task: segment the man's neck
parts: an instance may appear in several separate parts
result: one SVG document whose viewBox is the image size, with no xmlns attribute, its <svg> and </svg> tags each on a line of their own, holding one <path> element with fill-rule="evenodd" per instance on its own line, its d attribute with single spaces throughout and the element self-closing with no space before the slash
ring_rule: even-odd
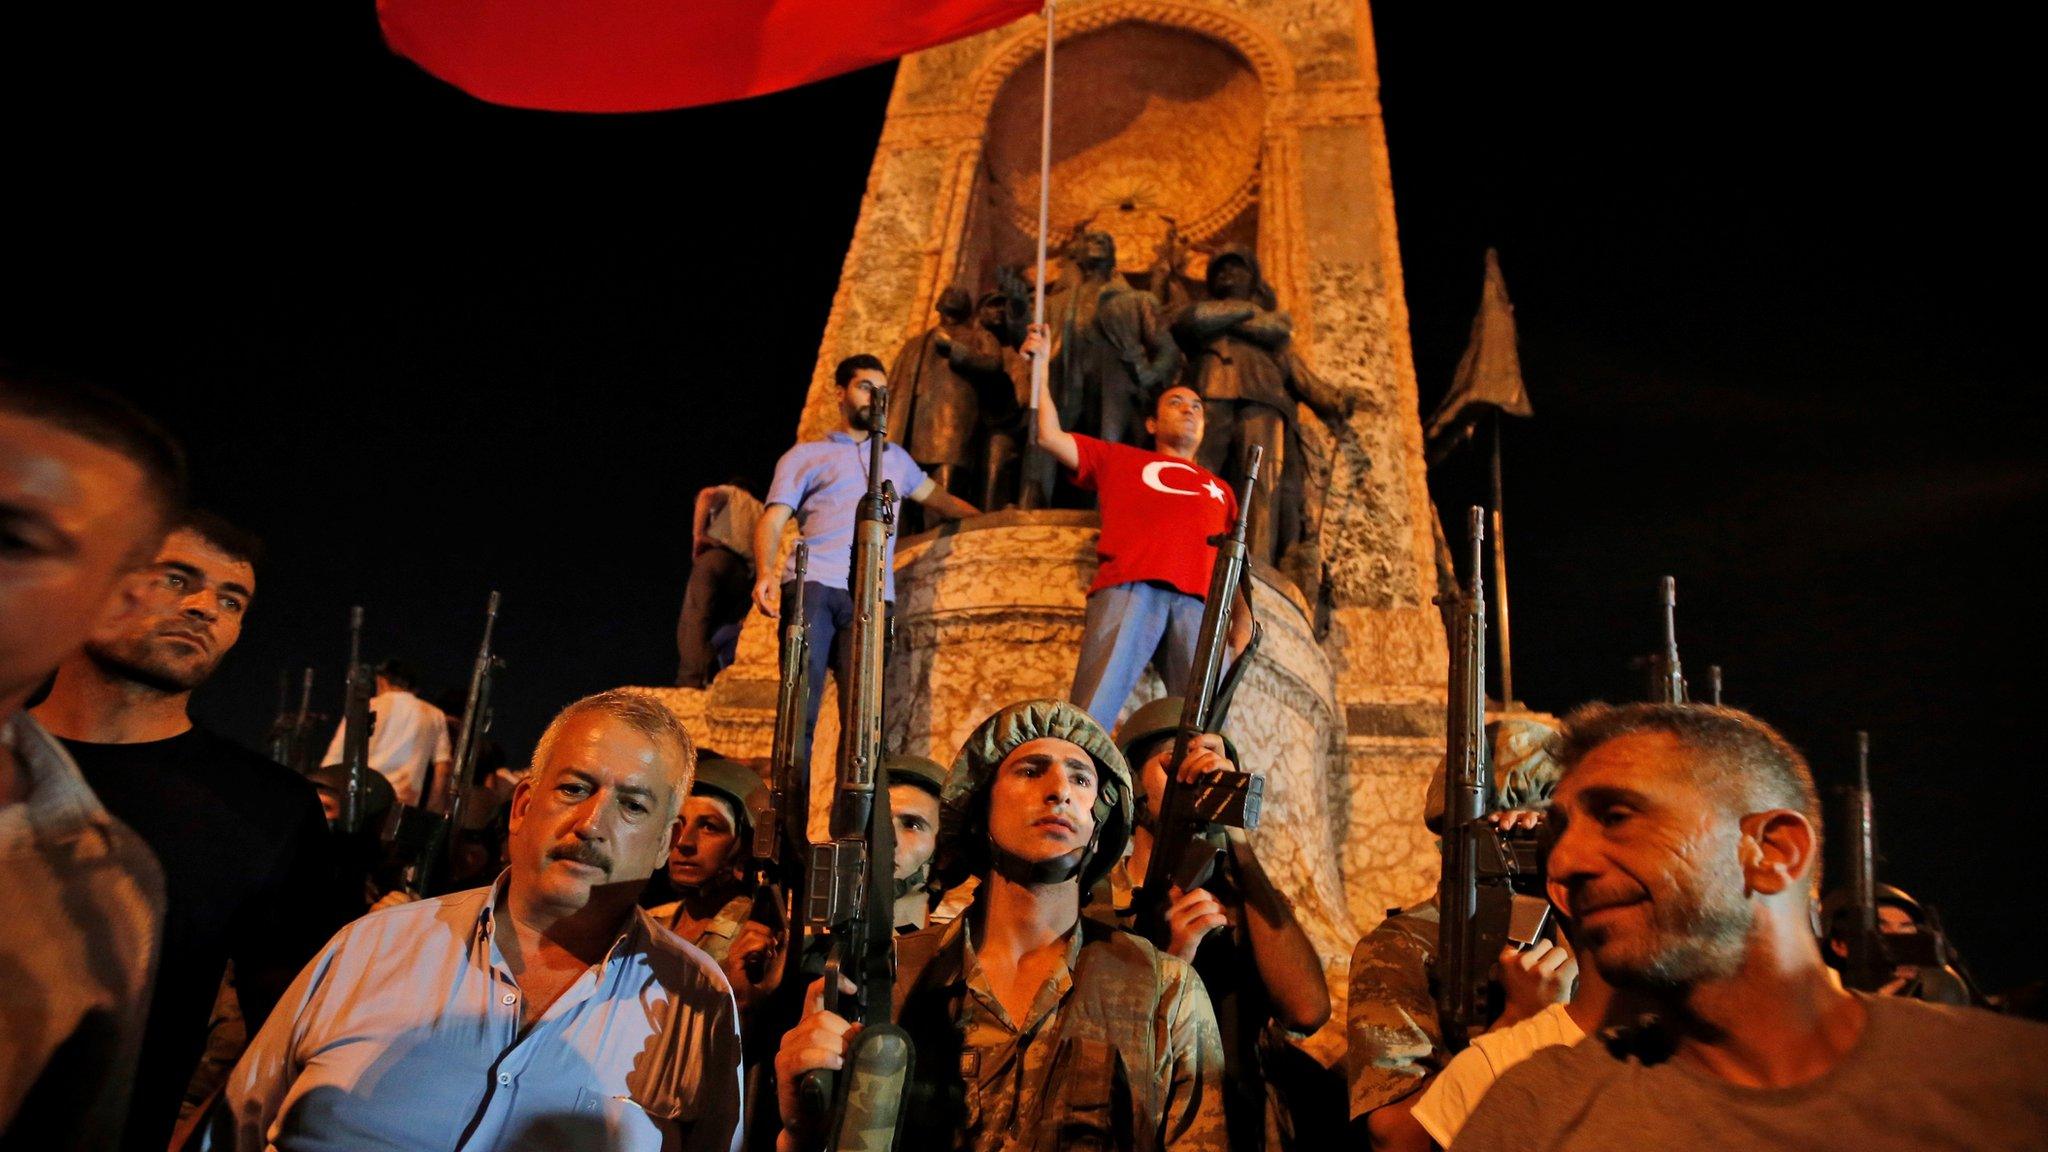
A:
<svg viewBox="0 0 2048 1152">
<path fill-rule="evenodd" d="M 679 888 L 679 897 L 683 907 L 689 917 L 695 920 L 707 920 L 719 913 L 742 890 L 737 880 L 719 880 L 691 888 Z"/>
<path fill-rule="evenodd" d="M 1860 1038 L 1867 1014 L 1861 1002 L 1829 981 L 1812 939 L 1774 944 L 1768 926 L 1753 939 L 1741 968 L 1730 978 L 1696 985 L 1680 994 L 1671 1016 L 1679 1038 L 1678 1054 L 1724 1082 L 1750 1087 L 1781 1088 L 1810 1082 L 1832 1069 Z"/>
<path fill-rule="evenodd" d="M 850 424 L 841 429 L 843 433 L 857 443 L 865 443 L 870 435 L 868 430 L 855 427 Z"/>
<path fill-rule="evenodd" d="M 1191 442 L 1185 445 L 1163 441 L 1155 441 L 1155 451 L 1161 454 L 1179 460 L 1192 463 L 1196 461 L 1200 441 Z"/>
<path fill-rule="evenodd" d="M 1047 885 L 1022 885 L 992 871 L 985 879 L 986 909 L 978 948 L 982 953 L 1002 955 L 1011 961 L 1060 940 L 1077 927 L 1080 914 L 1080 885 L 1075 879 Z"/>
<path fill-rule="evenodd" d="M 188 713 L 190 692 L 168 692 L 119 676 L 81 653 L 62 664 L 49 697 L 33 710 L 34 718 L 53 734 L 74 741 L 104 744 L 134 744 L 169 739 L 192 729 Z"/>
<path fill-rule="evenodd" d="M 586 967 L 602 958 L 625 929 L 634 907 L 633 898 L 616 899 L 601 891 L 593 891 L 588 902 L 579 909 L 565 909 L 522 898 L 520 887 L 507 879 L 505 912 L 513 927 L 515 947 L 504 951 L 516 979 L 524 967 L 535 962 L 555 968 L 572 959 Z"/>
</svg>

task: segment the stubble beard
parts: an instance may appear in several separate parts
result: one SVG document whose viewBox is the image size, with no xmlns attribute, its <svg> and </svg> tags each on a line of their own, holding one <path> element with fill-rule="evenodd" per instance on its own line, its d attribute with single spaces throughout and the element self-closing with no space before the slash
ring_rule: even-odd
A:
<svg viewBox="0 0 2048 1152">
<path fill-rule="evenodd" d="M 1594 944 L 1594 956 L 1603 976 L 1617 986 L 1672 992 L 1732 975 L 1739 969 L 1755 915 L 1739 884 L 1715 879 L 1705 886 L 1685 884 L 1650 905 L 1649 937 L 1641 948 L 1622 951 L 1601 941 Z"/>
<path fill-rule="evenodd" d="M 188 693 L 203 685 L 212 675 L 219 660 L 205 660 L 189 666 L 179 666 L 153 650 L 148 639 L 115 644 L 88 642 L 83 649 L 85 655 L 105 674 L 168 695 Z"/>
</svg>

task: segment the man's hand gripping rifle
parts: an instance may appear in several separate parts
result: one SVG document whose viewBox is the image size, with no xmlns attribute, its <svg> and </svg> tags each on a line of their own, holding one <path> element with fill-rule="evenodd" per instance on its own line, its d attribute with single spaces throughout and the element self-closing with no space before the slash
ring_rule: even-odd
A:
<svg viewBox="0 0 2048 1152">
<path fill-rule="evenodd" d="M 1446 606 L 1453 608 L 1448 703 L 1439 897 L 1440 927 L 1433 976 L 1440 1024 L 1446 1047 L 1457 1052 L 1490 1023 L 1489 986 L 1495 961 L 1508 942 L 1527 947 L 1541 935 L 1550 908 L 1543 894 L 1541 845 L 1531 836 L 1504 833 L 1487 820 L 1494 806 L 1493 748 L 1486 729 L 1485 604 L 1482 576 L 1485 511 L 1475 506 L 1469 510 L 1468 531 L 1470 583 Z"/>
<path fill-rule="evenodd" d="M 1256 623 L 1249 643 L 1225 676 L 1230 611 L 1242 588 L 1248 552 L 1245 541 L 1251 499 L 1262 463 L 1262 449 L 1253 446 L 1248 457 L 1243 499 L 1231 529 L 1211 542 L 1218 548 L 1168 767 L 1152 852 L 1143 882 L 1140 932 L 1157 943 L 1166 939 L 1166 913 L 1174 887 L 1188 892 L 1207 884 L 1225 847 L 1225 827 L 1256 828 L 1262 806 L 1264 778 L 1246 771 L 1216 771 L 1191 784 L 1180 781 L 1181 768 L 1201 735 L 1220 731 L 1240 678 L 1255 652 L 1262 634 Z"/>
</svg>

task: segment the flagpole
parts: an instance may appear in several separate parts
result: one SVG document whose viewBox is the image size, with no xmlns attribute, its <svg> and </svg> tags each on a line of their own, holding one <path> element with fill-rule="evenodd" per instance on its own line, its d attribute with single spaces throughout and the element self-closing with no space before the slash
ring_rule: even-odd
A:
<svg viewBox="0 0 2048 1152">
<path fill-rule="evenodd" d="M 1034 325 L 1044 325 L 1053 103 L 1054 1 L 1048 0 L 1044 9 L 1045 29 L 1041 121 L 1041 146 L 1033 316 Z M 1050 351 L 1031 359 L 1030 434 L 1026 439 L 1025 457 L 1019 464 L 1020 483 L 1026 487 L 1032 482 L 1034 457 L 1039 450 L 1037 417 L 1045 389 Z"/>
<path fill-rule="evenodd" d="M 1502 498 L 1502 415 L 1497 409 L 1492 416 L 1491 490 L 1495 601 L 1498 607 L 1498 627 L 1499 663 L 1503 712 L 1514 708 L 1510 647 L 1509 605 L 1505 556 L 1504 518 Z"/>
</svg>

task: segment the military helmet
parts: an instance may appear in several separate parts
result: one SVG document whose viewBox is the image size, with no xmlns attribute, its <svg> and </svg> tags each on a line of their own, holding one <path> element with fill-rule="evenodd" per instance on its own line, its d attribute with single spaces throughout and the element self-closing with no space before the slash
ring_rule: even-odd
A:
<svg viewBox="0 0 2048 1152">
<path fill-rule="evenodd" d="M 1183 699 L 1178 696 L 1166 696 L 1148 702 L 1127 718 L 1116 734 L 1117 745 L 1134 775 L 1141 769 L 1141 759 L 1139 754 L 1147 744 L 1162 737 L 1171 736 L 1177 731 L 1183 710 Z M 1234 744 L 1226 735 L 1223 739 L 1226 756 L 1240 768 L 1245 767 Z"/>
<path fill-rule="evenodd" d="M 889 785 L 903 784 L 920 788 L 936 797 L 942 795 L 947 771 L 935 762 L 925 757 L 902 754 L 886 756 L 882 764 Z"/>
<path fill-rule="evenodd" d="M 1133 787 L 1129 768 L 1107 732 L 1080 707 L 1059 699 L 1034 699 L 1006 706 L 985 720 L 966 740 L 946 779 L 941 795 L 941 824 L 937 857 L 939 878 L 949 888 L 972 876 L 986 875 L 992 865 L 988 827 L 989 795 L 997 767 L 1018 747 L 1042 737 L 1070 741 L 1089 755 L 1099 771 L 1098 795 L 1092 813 L 1096 826 L 1096 839 L 1079 864 L 1079 879 L 1084 890 L 1106 875 L 1122 857 L 1130 837 L 1134 814 Z"/>
<path fill-rule="evenodd" d="M 1851 895 L 1846 885 L 1829 893 L 1820 903 L 1820 916 L 1829 934 L 1839 934 L 1847 929 L 1846 920 L 1851 911 Z M 1925 926 L 1929 920 L 1926 910 L 1918 900 L 1901 889 L 1889 884 L 1875 883 L 1874 888 L 1875 904 L 1879 906 L 1891 905 L 1907 912 L 1916 925 Z"/>
<path fill-rule="evenodd" d="M 1530 719 L 1506 719 L 1487 724 L 1484 731 L 1489 745 L 1493 779 L 1491 812 L 1547 807 L 1564 768 L 1550 751 L 1550 743 L 1556 732 L 1551 726 Z M 1441 833 L 1444 813 L 1445 765 L 1440 761 L 1429 782 L 1424 809 L 1426 827 Z"/>
<path fill-rule="evenodd" d="M 744 763 L 727 759 L 714 758 L 698 761 L 692 794 L 710 794 L 728 800 L 731 804 L 738 827 L 734 831 L 743 835 L 750 831 L 756 813 L 766 796 L 766 787 L 758 773 Z"/>
</svg>

